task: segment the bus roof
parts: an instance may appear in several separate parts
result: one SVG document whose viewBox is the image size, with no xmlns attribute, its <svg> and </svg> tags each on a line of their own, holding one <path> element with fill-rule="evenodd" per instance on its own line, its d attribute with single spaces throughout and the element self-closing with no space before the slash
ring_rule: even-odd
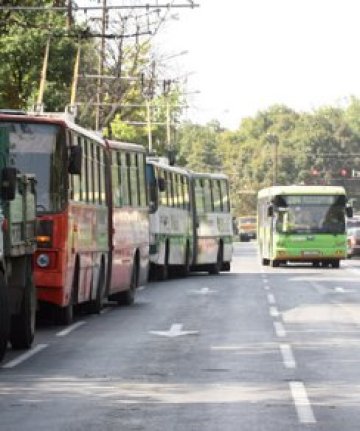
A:
<svg viewBox="0 0 360 431">
<path fill-rule="evenodd" d="M 145 148 L 141 145 L 133 143 L 124 142 L 106 139 L 107 142 L 110 148 L 115 149 L 121 149 L 131 151 L 141 152 L 145 153 Z"/>
<path fill-rule="evenodd" d="M 217 179 L 224 180 L 228 180 L 228 176 L 222 173 L 201 173 L 190 171 L 192 177 L 195 178 L 207 178 L 216 180 Z"/>
<path fill-rule="evenodd" d="M 289 186 L 275 186 L 262 189 L 258 193 L 258 198 L 266 197 L 270 197 L 280 195 L 301 195 L 305 194 L 314 195 L 345 195 L 346 193 L 344 187 L 340 186 L 333 186 L 311 185 L 291 185 Z"/>
<path fill-rule="evenodd" d="M 27 113 L 26 115 L 10 114 L 6 114 L 0 113 L 0 121 L 24 123 L 43 124 L 53 124 L 64 127 L 67 127 L 92 139 L 104 144 L 104 139 L 100 134 L 96 132 L 82 127 L 73 122 L 71 117 L 63 113 Z"/>
<path fill-rule="evenodd" d="M 158 167 L 165 170 L 181 174 L 183 175 L 190 176 L 191 172 L 187 169 L 183 167 L 180 167 L 171 165 L 163 160 L 159 158 L 160 159 L 149 157 L 148 157 L 146 161 L 147 164 L 150 164 Z"/>
</svg>

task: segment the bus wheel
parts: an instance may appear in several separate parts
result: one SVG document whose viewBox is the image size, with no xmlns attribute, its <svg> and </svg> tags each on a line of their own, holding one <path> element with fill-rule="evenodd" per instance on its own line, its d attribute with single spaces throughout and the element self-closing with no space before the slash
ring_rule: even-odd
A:
<svg viewBox="0 0 360 431">
<path fill-rule="evenodd" d="M 184 265 L 182 265 L 179 271 L 180 276 L 185 277 L 187 277 L 190 273 L 190 254 L 189 245 L 188 243 L 186 247 L 185 260 Z"/>
<path fill-rule="evenodd" d="M 4 274 L 0 270 L 0 362 L 4 356 L 6 351 L 9 334 L 10 321 L 9 312 L 9 306 L 7 284 L 6 286 Z"/>
<path fill-rule="evenodd" d="M 220 273 L 222 266 L 223 262 L 223 256 L 222 245 L 220 245 L 217 256 L 217 260 L 215 264 L 210 265 L 209 270 L 209 274 L 213 275 L 217 275 Z"/>
<path fill-rule="evenodd" d="M 335 259 L 335 260 L 332 261 L 332 267 L 335 268 L 339 268 L 340 266 L 340 260 Z"/>
<path fill-rule="evenodd" d="M 130 285 L 129 289 L 116 295 L 116 300 L 119 305 L 122 305 L 129 306 L 135 303 L 135 297 L 136 289 L 138 286 L 138 274 L 136 261 L 134 261 L 131 277 Z"/>
<path fill-rule="evenodd" d="M 275 259 L 274 259 L 270 261 L 271 267 L 279 267 L 280 263 L 281 262 Z"/>
<path fill-rule="evenodd" d="M 101 314 L 100 313 L 103 307 L 105 284 L 104 269 L 103 265 L 101 265 L 100 272 L 98 278 L 96 293 L 96 298 L 88 303 L 87 307 L 86 308 L 89 313 L 97 314 Z"/>
<path fill-rule="evenodd" d="M 312 263 L 313 267 L 317 267 L 316 268 L 320 267 L 320 262 L 318 261 L 313 261 Z"/>
<path fill-rule="evenodd" d="M 156 265 L 156 279 L 159 281 L 164 281 L 168 279 L 169 275 L 169 264 L 168 266 L 169 247 L 170 246 L 166 245 L 165 256 L 164 264 L 162 265 Z"/>
<path fill-rule="evenodd" d="M 262 258 L 262 265 L 264 266 L 268 266 L 270 262 L 269 261 L 268 259 L 264 258 Z"/>
<path fill-rule="evenodd" d="M 12 316 L 11 320 L 10 339 L 11 344 L 14 349 L 19 349 L 30 348 L 34 338 L 35 330 L 36 306 L 36 292 L 31 273 L 30 264 L 28 264 L 26 270 L 27 271 L 26 278 L 26 283 L 23 294 L 20 313 Z"/>
</svg>

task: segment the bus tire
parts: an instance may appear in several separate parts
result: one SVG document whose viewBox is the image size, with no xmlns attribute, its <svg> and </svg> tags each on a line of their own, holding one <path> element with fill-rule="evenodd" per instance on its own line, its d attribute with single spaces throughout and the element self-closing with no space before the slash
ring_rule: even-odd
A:
<svg viewBox="0 0 360 431">
<path fill-rule="evenodd" d="M 332 267 L 335 268 L 339 268 L 340 266 L 340 260 L 336 259 L 332 261 Z"/>
<path fill-rule="evenodd" d="M 129 306 L 134 304 L 135 300 L 136 290 L 138 286 L 138 267 L 136 259 L 133 264 L 133 266 L 131 276 L 130 286 L 127 290 L 116 295 L 116 300 L 119 306 L 120 305 Z"/>
<path fill-rule="evenodd" d="M 262 258 L 262 265 L 264 266 L 268 266 L 269 264 L 269 260 L 265 258 Z"/>
<path fill-rule="evenodd" d="M 0 270 L 0 361 L 2 360 L 5 354 L 7 346 L 9 336 L 10 322 L 9 308 L 8 289 L 3 272 Z"/>
<path fill-rule="evenodd" d="M 270 261 L 271 268 L 272 267 L 279 267 L 280 263 L 280 261 L 276 259 L 274 259 Z"/>
<path fill-rule="evenodd" d="M 56 323 L 60 325 L 67 326 L 73 322 L 74 318 L 74 310 L 75 298 L 78 298 L 77 294 L 79 286 L 79 281 L 80 263 L 78 258 L 76 261 L 75 268 L 72 285 L 71 289 L 71 293 L 70 297 L 69 302 L 66 306 L 61 307 L 57 307 L 56 312 Z"/>
<path fill-rule="evenodd" d="M 220 273 L 223 263 L 223 250 L 222 245 L 221 243 L 218 251 L 217 258 L 217 259 L 215 264 L 210 265 L 208 273 L 212 275 L 217 275 Z"/>
<path fill-rule="evenodd" d="M 187 277 L 190 273 L 190 250 L 189 245 L 187 242 L 185 256 L 185 260 L 184 265 L 182 265 L 179 271 L 180 276 L 185 277 Z"/>
<path fill-rule="evenodd" d="M 88 303 L 87 307 L 86 307 L 88 312 L 92 314 L 100 314 L 101 311 L 103 307 L 104 297 L 105 285 L 105 281 L 104 266 L 102 262 L 98 278 L 96 293 L 96 298 Z"/>
<path fill-rule="evenodd" d="M 169 267 L 168 260 L 169 254 L 169 246 L 167 242 L 166 244 L 165 255 L 164 264 L 162 265 L 156 265 L 156 270 L 155 268 L 156 275 L 156 279 L 159 281 L 166 281 L 169 277 Z"/>
<path fill-rule="evenodd" d="M 23 288 L 24 290 L 21 305 L 20 313 L 12 316 L 11 320 L 10 337 L 10 342 L 14 350 L 15 349 L 26 349 L 30 348 L 34 339 L 35 331 L 36 309 L 36 292 L 32 277 L 30 260 L 26 268 L 27 273 L 26 276 L 26 283 Z"/>
</svg>

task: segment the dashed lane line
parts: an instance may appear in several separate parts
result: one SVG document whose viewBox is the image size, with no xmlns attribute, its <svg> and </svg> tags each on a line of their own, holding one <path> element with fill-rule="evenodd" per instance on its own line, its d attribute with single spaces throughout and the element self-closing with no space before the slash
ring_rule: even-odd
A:
<svg viewBox="0 0 360 431">
<path fill-rule="evenodd" d="M 305 424 L 312 424 L 316 423 L 316 421 L 307 393 L 306 389 L 303 383 L 299 381 L 293 381 L 288 383 L 289 385 L 295 407 L 297 412 L 298 418 L 300 423 Z"/>
<path fill-rule="evenodd" d="M 8 369 L 13 368 L 22 363 L 36 354 L 48 347 L 48 344 L 39 344 L 35 346 L 32 349 L 25 353 L 17 357 L 17 358 L 6 363 L 0 368 L 3 368 Z"/>
<path fill-rule="evenodd" d="M 269 309 L 270 315 L 270 316 L 275 317 L 275 318 L 280 316 L 280 314 L 277 308 L 278 307 L 272 306 L 271 305 Z"/>
<path fill-rule="evenodd" d="M 286 336 L 286 331 L 282 323 L 277 321 L 273 322 L 276 335 L 281 338 Z"/>
<path fill-rule="evenodd" d="M 267 296 L 267 297 L 269 304 L 273 304 L 272 305 L 276 304 L 276 302 L 275 298 L 273 294 L 269 293 Z"/>
<path fill-rule="evenodd" d="M 77 322 L 72 325 L 71 325 L 65 329 L 57 333 L 56 334 L 57 337 L 63 337 L 67 335 L 79 327 L 85 324 L 87 322 L 83 321 L 78 321 L 80 322 Z"/>
<path fill-rule="evenodd" d="M 280 343 L 279 347 L 282 355 L 284 366 L 289 369 L 293 369 L 296 368 L 296 363 L 292 350 L 291 346 L 289 344 L 281 343 Z"/>
</svg>

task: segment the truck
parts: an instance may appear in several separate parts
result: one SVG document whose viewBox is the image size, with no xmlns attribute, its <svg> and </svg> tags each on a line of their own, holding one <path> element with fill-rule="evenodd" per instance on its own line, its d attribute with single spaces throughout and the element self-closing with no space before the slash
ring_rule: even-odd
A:
<svg viewBox="0 0 360 431">
<path fill-rule="evenodd" d="M 36 179 L 34 174 L 20 173 L 16 167 L 11 165 L 11 152 L 8 127 L 2 126 L 0 130 L 0 361 L 2 360 L 6 352 L 9 341 L 13 349 L 23 349 L 30 348 L 34 339 L 36 308 L 36 293 L 32 275 L 33 257 L 36 247 Z"/>
</svg>

